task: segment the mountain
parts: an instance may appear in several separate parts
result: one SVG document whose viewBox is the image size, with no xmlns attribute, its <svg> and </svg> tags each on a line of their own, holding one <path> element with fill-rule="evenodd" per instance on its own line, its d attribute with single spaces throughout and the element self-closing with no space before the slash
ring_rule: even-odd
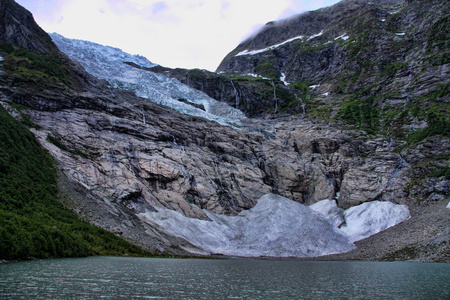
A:
<svg viewBox="0 0 450 300">
<path fill-rule="evenodd" d="M 170 70 L 153 64 L 144 58 L 126 54 L 120 50 L 83 41 L 69 40 L 53 34 L 53 38 L 65 55 L 52 47 L 43 53 L 32 47 L 41 39 L 40 35 L 29 35 L 30 43 L 20 44 L 14 40 L 2 40 L 0 47 L 1 64 L 0 95 L 2 106 L 18 120 L 27 125 L 39 142 L 57 162 L 59 196 L 65 205 L 90 222 L 149 250 L 169 254 L 221 254 L 251 256 L 315 256 L 349 251 L 345 259 L 358 259 L 371 252 L 369 259 L 409 259 L 445 261 L 449 243 L 447 202 L 449 183 L 447 179 L 449 138 L 435 133 L 411 144 L 395 136 L 368 135 L 358 128 L 312 119 L 306 106 L 305 115 L 288 116 L 291 110 L 279 95 L 287 95 L 298 103 L 309 95 L 309 84 L 292 85 L 286 72 L 283 82 L 274 78 L 260 78 L 241 73 L 219 74 L 198 71 Z M 253 114 L 269 118 L 247 118 L 236 110 L 245 104 L 246 98 L 236 97 L 243 90 L 255 100 L 266 97 L 272 106 L 264 108 L 264 101 Z M 180 78 L 198 73 L 195 84 L 215 78 L 203 93 L 167 76 L 179 74 Z M 16 7 L 4 13 L 14 16 L 8 20 L 22 20 L 27 13 L 12 1 L 0 0 L 2 7 Z M 234 95 L 234 109 L 210 96 L 229 89 L 227 95 Z M 38 31 L 34 23 L 22 21 L 16 34 Z M 214 92 L 221 82 L 227 82 Z"/>
<path fill-rule="evenodd" d="M 308 115 L 332 121 L 338 121 L 353 125 L 372 133 L 380 133 L 401 138 L 420 139 L 433 131 L 449 136 L 449 90 L 450 76 L 449 17 L 450 7 L 448 1 L 379 1 L 345 0 L 333 6 L 305 13 L 286 19 L 267 23 L 260 32 L 240 44 L 224 58 L 218 68 L 218 72 L 245 74 L 251 73 L 287 83 L 292 87 L 299 85 L 308 86 L 307 95 L 303 99 Z M 298 105 L 298 101 L 291 104 Z"/>
</svg>

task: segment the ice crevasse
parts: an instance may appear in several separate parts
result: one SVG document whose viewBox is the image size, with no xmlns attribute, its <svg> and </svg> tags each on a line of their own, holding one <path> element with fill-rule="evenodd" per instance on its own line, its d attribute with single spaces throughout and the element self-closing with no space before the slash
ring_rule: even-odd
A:
<svg viewBox="0 0 450 300">
<path fill-rule="evenodd" d="M 128 54 L 120 49 L 81 40 L 69 39 L 53 32 L 50 36 L 57 46 L 62 51 L 73 60 L 78 62 L 91 74 L 98 78 L 107 80 L 114 88 L 132 90 L 138 96 L 173 109 L 185 114 L 201 117 L 235 128 L 240 128 L 244 125 L 239 121 L 245 118 L 245 114 L 223 102 L 216 101 L 200 91 L 189 87 L 175 79 L 150 71 L 152 66 L 157 66 L 142 56 Z M 199 109 L 200 105 L 205 109 Z M 182 99 L 187 101 L 178 101 Z"/>
<path fill-rule="evenodd" d="M 178 212 L 164 208 L 158 208 L 158 212 L 147 212 L 139 214 L 140 218 L 146 222 L 164 229 L 167 233 L 184 239 L 203 250 L 185 249 L 202 254 L 220 254 L 233 256 L 254 257 L 264 256 L 279 257 L 311 257 L 348 252 L 356 247 L 353 242 L 367 237 L 406 220 L 411 217 L 408 207 L 387 202 L 373 201 L 345 210 L 338 208 L 334 200 L 323 200 L 309 207 L 278 195 L 268 194 L 260 198 L 254 207 L 235 216 L 227 216 L 218 214 L 205 210 L 210 220 L 202 220 L 189 218 Z"/>
</svg>

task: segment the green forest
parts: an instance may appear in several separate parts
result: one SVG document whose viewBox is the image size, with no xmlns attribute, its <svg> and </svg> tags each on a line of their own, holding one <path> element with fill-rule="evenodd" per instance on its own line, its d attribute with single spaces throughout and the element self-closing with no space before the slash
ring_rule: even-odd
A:
<svg viewBox="0 0 450 300">
<path fill-rule="evenodd" d="M 75 213 L 63 207 L 62 203 L 58 200 L 57 181 L 55 162 L 48 152 L 44 150 L 34 136 L 25 125 L 14 119 L 5 109 L 0 106 L 0 259 L 13 260 L 20 260 L 34 258 L 49 258 L 76 257 L 97 255 L 132 256 L 151 256 L 152 254 L 107 231 L 79 219 Z"/>
</svg>

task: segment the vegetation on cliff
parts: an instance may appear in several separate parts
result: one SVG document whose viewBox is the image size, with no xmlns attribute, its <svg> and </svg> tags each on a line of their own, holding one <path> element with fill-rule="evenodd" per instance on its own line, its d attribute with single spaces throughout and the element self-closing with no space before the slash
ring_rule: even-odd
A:
<svg viewBox="0 0 450 300">
<path fill-rule="evenodd" d="M 79 219 L 75 213 L 63 207 L 57 196 L 55 162 L 48 153 L 44 150 L 31 132 L 22 124 L 9 115 L 4 109 L 0 106 L 0 255 L 0 259 L 18 260 L 16 259 L 39 258 L 74 257 L 94 255 L 120 255 L 143 256 L 151 254 L 105 230 L 87 223 Z"/>
<path fill-rule="evenodd" d="M 2 43 L 0 46 L 0 52 L 5 58 L 3 62 L 3 67 L 11 79 L 11 86 L 20 87 L 40 91 L 46 88 L 53 88 L 63 89 L 73 84 L 72 76 L 74 76 L 72 71 L 61 59 L 56 53 L 51 54 L 47 53 L 38 53 L 7 43 Z"/>
</svg>

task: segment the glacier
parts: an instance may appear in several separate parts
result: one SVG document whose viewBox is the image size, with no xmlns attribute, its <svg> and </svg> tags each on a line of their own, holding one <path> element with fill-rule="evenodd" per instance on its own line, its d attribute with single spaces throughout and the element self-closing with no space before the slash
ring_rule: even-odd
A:
<svg viewBox="0 0 450 300">
<path fill-rule="evenodd" d="M 344 214 L 346 224 L 339 229 L 352 240 L 350 241 L 357 241 L 368 237 L 400 223 L 410 218 L 410 213 L 408 207 L 405 205 L 399 205 L 389 202 L 374 201 L 370 202 L 367 202 L 351 208 L 347 209 Z"/>
<path fill-rule="evenodd" d="M 353 242 L 362 238 L 368 234 L 378 232 L 409 218 L 409 211 L 406 206 L 377 201 L 351 209 L 345 211 L 337 206 L 335 200 L 323 200 L 309 207 L 278 195 L 268 194 L 260 198 L 253 208 L 242 212 L 235 216 L 229 216 L 217 214 L 204 210 L 210 220 L 203 220 L 187 217 L 178 212 L 164 208 L 157 208 L 158 212 L 150 211 L 137 215 L 145 222 L 153 226 L 164 228 L 165 232 L 184 239 L 194 245 L 204 250 L 204 252 L 186 248 L 186 250 L 202 254 L 220 254 L 232 256 L 251 257 L 313 257 L 346 252 L 356 248 Z M 393 221 L 387 220 L 398 213 L 398 217 Z M 362 225 L 361 231 L 355 229 Z"/>
<path fill-rule="evenodd" d="M 78 62 L 85 68 L 87 72 L 100 79 L 105 79 L 116 88 L 126 89 L 135 91 L 136 95 L 154 102 L 171 108 L 185 114 L 204 118 L 235 128 L 240 128 L 244 125 L 239 121 L 245 118 L 245 114 L 239 110 L 209 97 L 201 91 L 188 87 L 177 80 L 148 70 L 156 65 L 141 55 L 131 55 L 119 49 L 82 40 L 68 39 L 56 33 L 50 33 L 51 38 L 58 48 L 73 60 Z"/>
<path fill-rule="evenodd" d="M 320 213 L 326 218 L 344 235 L 348 237 L 350 241 L 354 242 L 368 237 L 407 220 L 411 217 L 409 209 L 406 205 L 400 205 L 389 202 L 376 201 L 366 202 L 348 209 L 344 210 L 338 207 L 335 200 L 322 200 L 310 206 L 310 208 Z"/>
</svg>

